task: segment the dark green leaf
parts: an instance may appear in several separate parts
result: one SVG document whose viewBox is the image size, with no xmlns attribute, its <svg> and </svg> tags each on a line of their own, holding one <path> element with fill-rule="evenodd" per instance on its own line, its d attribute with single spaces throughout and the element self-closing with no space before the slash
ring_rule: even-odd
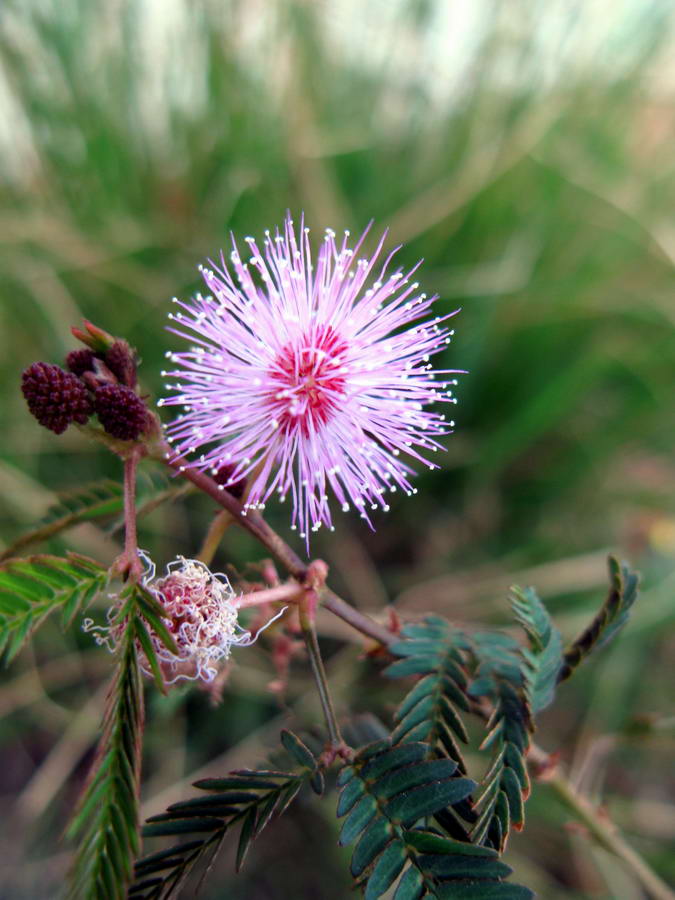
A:
<svg viewBox="0 0 675 900">
<path fill-rule="evenodd" d="M 385 738 L 373 742 L 360 749 L 358 756 L 361 761 L 369 759 L 373 756 L 380 754 L 392 748 L 390 738 Z"/>
<path fill-rule="evenodd" d="M 374 798 L 370 796 L 364 796 L 357 803 L 344 821 L 339 837 L 339 845 L 345 846 L 354 841 L 374 816 L 377 810 L 377 804 Z"/>
<path fill-rule="evenodd" d="M 545 708 L 552 702 L 563 662 L 562 639 L 542 602 L 531 587 L 525 590 L 516 587 L 512 589 L 511 605 L 519 622 L 526 632 L 530 643 L 530 650 L 523 653 L 526 663 L 525 671 L 528 698 L 534 714 Z"/>
<path fill-rule="evenodd" d="M 317 762 L 314 756 L 307 746 L 294 734 L 288 730 L 281 731 L 281 742 L 286 750 L 296 761 L 300 765 L 312 769 L 316 768 Z"/>
<path fill-rule="evenodd" d="M 185 843 L 174 845 L 173 846 L 149 855 L 140 860 L 136 867 L 137 871 L 141 868 L 145 869 L 148 866 L 163 861 L 167 859 L 185 855 L 191 851 L 202 846 L 203 840 L 194 840 Z"/>
<path fill-rule="evenodd" d="M 406 841 L 421 853 L 430 854 L 457 854 L 483 857 L 491 859 L 495 859 L 499 856 L 495 850 L 477 845 L 452 840 L 446 837 L 429 832 L 415 829 L 406 832 Z"/>
<path fill-rule="evenodd" d="M 361 770 L 360 777 L 369 780 L 376 780 L 386 772 L 399 766 L 410 764 L 423 760 L 429 752 L 429 748 L 427 744 L 410 742 L 396 747 L 392 749 L 388 747 L 385 751 L 371 757 Z"/>
<path fill-rule="evenodd" d="M 393 678 L 401 678 L 418 674 L 428 674 L 431 668 L 433 668 L 433 662 L 423 657 L 417 657 L 414 656 L 399 660 L 391 664 L 385 669 L 383 673 L 386 677 Z"/>
<path fill-rule="evenodd" d="M 399 840 L 393 840 L 386 848 L 378 860 L 368 880 L 365 896 L 365 900 L 376 900 L 387 890 L 398 876 L 406 863 L 407 857 L 405 844 Z"/>
<path fill-rule="evenodd" d="M 337 809 L 337 816 L 341 817 L 348 813 L 358 799 L 364 794 L 366 787 L 365 783 L 360 778 L 351 778 L 345 785 L 340 794 Z"/>
<path fill-rule="evenodd" d="M 419 900 L 424 889 L 424 880 L 422 875 L 417 868 L 412 866 L 406 870 L 401 878 L 397 887 L 393 900 Z"/>
<path fill-rule="evenodd" d="M 161 693 L 165 693 L 166 689 L 163 677 L 156 654 L 149 635 L 142 621 L 135 619 L 132 625 L 135 631 L 136 638 L 138 640 L 150 667 L 156 687 Z"/>
<path fill-rule="evenodd" d="M 399 793 L 426 783 L 434 782 L 450 778 L 454 775 L 457 769 L 456 763 L 449 759 L 439 759 L 417 762 L 410 765 L 398 768 L 386 774 L 371 786 L 371 791 L 380 798 L 387 799 Z"/>
<path fill-rule="evenodd" d="M 400 721 L 418 705 L 418 703 L 437 690 L 438 679 L 433 675 L 428 675 L 418 681 L 416 685 L 409 692 L 399 707 L 396 714 L 396 721 Z"/>
<path fill-rule="evenodd" d="M 311 775 L 309 783 L 314 793 L 320 796 L 324 793 L 325 787 L 325 779 L 323 774 L 319 769 Z"/>
<path fill-rule="evenodd" d="M 440 884 L 435 888 L 436 900 L 531 900 L 534 896 L 533 892 L 523 886 L 501 882 L 497 883 L 481 882 L 452 882 Z"/>
<path fill-rule="evenodd" d="M 524 819 L 524 805 L 520 782 L 516 774 L 513 769 L 509 767 L 505 767 L 501 780 L 501 786 L 506 796 L 508 802 L 510 817 L 513 826 L 517 828 L 521 827 Z"/>
<path fill-rule="evenodd" d="M 423 871 L 439 878 L 457 880 L 466 879 L 477 880 L 498 880 L 508 877 L 512 871 L 510 867 L 495 859 L 467 855 L 463 856 L 455 854 L 424 856 L 419 857 L 419 864 Z"/>
<path fill-rule="evenodd" d="M 153 898 L 168 897 L 198 860 L 209 850 L 216 853 L 226 833 L 234 822 L 241 821 L 236 866 L 241 866 L 252 841 L 275 816 L 280 816 L 297 795 L 301 787 L 318 774 L 317 770 L 304 769 L 301 774 L 264 768 L 235 770 L 222 778 L 203 779 L 195 784 L 203 793 L 186 801 L 175 803 L 164 813 L 148 820 L 143 833 L 152 836 L 174 833 L 202 832 L 209 835 L 205 840 L 179 846 L 165 866 L 161 859 L 154 864 L 150 856 L 136 864 L 137 875 L 146 874 L 153 865 L 161 866 L 166 873 L 158 882 Z M 139 897 L 139 892 L 134 889 L 131 894 Z"/>
<path fill-rule="evenodd" d="M 604 645 L 615 636 L 628 620 L 631 608 L 638 596 L 639 576 L 625 565 L 621 565 L 614 557 L 610 556 L 608 562 L 610 589 L 607 597 L 600 610 L 589 625 L 564 653 L 564 664 L 560 671 L 558 681 L 561 682 L 569 678 L 580 663 L 595 649 Z"/>
<path fill-rule="evenodd" d="M 181 812 L 186 809 L 193 808 L 199 806 L 206 806 L 213 803 L 217 805 L 228 805 L 236 808 L 238 805 L 256 802 L 259 798 L 258 792 L 250 791 L 226 791 L 213 795 L 201 795 L 186 801 L 180 801 L 168 807 L 168 812 L 173 813 L 174 811 Z"/>
<path fill-rule="evenodd" d="M 254 774 L 247 776 L 243 775 L 234 777 L 232 775 L 221 778 L 214 777 L 202 779 L 195 782 L 193 786 L 205 791 L 215 791 L 222 792 L 230 790 L 240 791 L 246 789 L 252 791 L 258 789 L 273 789 L 278 787 L 278 782 L 268 777 L 258 777 Z M 285 776 L 287 780 L 297 777 L 290 774 Z"/>
<path fill-rule="evenodd" d="M 384 818 L 378 817 L 366 828 L 355 847 L 351 863 L 351 871 L 354 877 L 358 877 L 382 851 L 391 839 L 394 832 L 393 826 Z"/>
<path fill-rule="evenodd" d="M 242 823 L 236 857 L 236 872 L 240 871 L 255 832 L 256 818 L 256 808 L 252 806 L 245 816 Z"/>
<path fill-rule="evenodd" d="M 396 796 L 387 803 L 385 808 L 387 817 L 404 825 L 411 823 L 422 817 L 432 815 L 436 812 L 468 796 L 476 785 L 472 780 L 464 778 L 457 778 L 444 781 L 427 784 Z"/>
<path fill-rule="evenodd" d="M 353 766 L 349 765 L 342 768 L 338 774 L 336 781 L 338 787 L 344 786 L 355 774 L 355 770 Z"/>
<path fill-rule="evenodd" d="M 177 835 L 189 833 L 207 833 L 212 832 L 222 827 L 224 821 L 219 818 L 207 816 L 182 819 L 175 819 L 159 822 L 150 822 L 144 826 L 142 832 L 144 837 L 167 835 Z"/>
</svg>

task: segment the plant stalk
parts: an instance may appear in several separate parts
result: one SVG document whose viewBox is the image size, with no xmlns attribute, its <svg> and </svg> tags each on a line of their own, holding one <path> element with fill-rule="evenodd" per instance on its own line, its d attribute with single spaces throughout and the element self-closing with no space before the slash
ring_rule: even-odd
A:
<svg viewBox="0 0 675 900">
<path fill-rule="evenodd" d="M 141 454 L 135 447 L 129 454 L 124 457 L 124 477 L 123 481 L 124 499 L 124 517 L 125 537 L 124 550 L 121 556 L 115 561 L 114 566 L 117 573 L 133 582 L 139 581 L 143 573 L 143 567 L 138 555 L 136 512 L 136 470 Z"/>
<path fill-rule="evenodd" d="M 289 573 L 301 583 L 305 582 L 308 568 L 277 532 L 273 530 L 258 512 L 247 510 L 238 500 L 206 474 L 192 467 L 187 460 L 177 455 L 165 441 L 152 447 L 152 456 L 184 477 L 209 496 L 229 513 L 234 521 L 254 536 L 282 563 Z M 322 605 L 361 633 L 386 646 L 396 640 L 396 635 L 366 615 L 357 610 L 329 589 L 325 588 L 319 592 Z"/>
<path fill-rule="evenodd" d="M 245 594 L 235 601 L 238 609 L 261 605 L 267 603 L 276 602 L 297 603 L 305 590 L 296 583 L 289 583 L 266 589 Z"/>
<path fill-rule="evenodd" d="M 355 608 L 333 592 L 330 588 L 326 587 L 319 592 L 321 605 L 363 634 L 386 647 L 398 639 L 397 635 L 386 627 L 377 622 Z"/>
<path fill-rule="evenodd" d="M 344 744 L 338 724 L 329 690 L 324 666 L 319 647 L 311 604 L 315 602 L 316 596 L 312 590 L 304 592 L 299 604 L 299 620 L 325 719 L 330 742 L 334 748 Z"/>
<path fill-rule="evenodd" d="M 251 533 L 282 563 L 290 574 L 300 581 L 304 581 L 307 567 L 297 555 L 286 543 L 267 523 L 259 513 L 247 509 L 233 496 L 206 474 L 192 467 L 187 460 L 175 454 L 168 444 L 163 443 L 159 445 L 160 456 L 156 450 L 152 455 L 176 471 L 213 499 L 222 507 L 228 511 L 236 522 Z"/>
<path fill-rule="evenodd" d="M 600 846 L 620 859 L 653 900 L 675 900 L 675 893 L 630 845 L 626 842 L 610 819 L 600 811 L 581 793 L 573 785 L 559 767 L 555 767 L 550 773 L 546 771 L 542 778 L 552 789 L 559 799 L 585 826 Z M 528 757 L 546 770 L 550 757 L 545 751 L 535 745 L 531 745 Z"/>
</svg>

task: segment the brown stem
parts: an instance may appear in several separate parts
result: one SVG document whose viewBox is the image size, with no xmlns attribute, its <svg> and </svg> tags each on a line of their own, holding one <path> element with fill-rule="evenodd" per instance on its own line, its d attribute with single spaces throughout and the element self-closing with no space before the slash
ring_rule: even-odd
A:
<svg viewBox="0 0 675 900">
<path fill-rule="evenodd" d="M 253 535 L 282 563 L 289 573 L 301 583 L 305 582 L 308 568 L 291 548 L 267 523 L 259 513 L 245 509 L 239 501 L 206 474 L 190 466 L 189 462 L 175 453 L 166 442 L 159 442 L 152 450 L 152 457 L 172 468 L 208 495 L 229 512 L 238 524 Z M 396 635 L 366 615 L 358 611 L 329 589 L 325 588 L 320 591 L 322 605 L 360 632 L 386 646 L 396 640 Z"/>
<path fill-rule="evenodd" d="M 365 635 L 386 646 L 398 640 L 398 636 L 387 628 L 356 609 L 327 587 L 320 592 L 321 605 Z"/>
<path fill-rule="evenodd" d="M 134 447 L 124 458 L 124 478 L 123 482 L 124 496 L 124 514 L 125 536 L 124 551 L 113 564 L 113 571 L 117 574 L 132 581 L 139 581 L 143 574 L 143 567 L 138 555 L 136 515 L 136 470 L 142 452 Z"/>
<path fill-rule="evenodd" d="M 299 605 L 299 620 L 326 723 L 330 742 L 333 747 L 342 746 L 344 742 L 341 735 L 329 690 L 325 671 L 320 651 L 314 620 L 313 607 L 317 599 L 316 594 L 311 589 L 304 592 Z"/>
<path fill-rule="evenodd" d="M 259 513 L 245 509 L 243 505 L 220 485 L 203 472 L 191 467 L 188 461 L 174 453 L 168 445 L 164 444 L 159 446 L 162 452 L 161 460 L 215 500 L 219 505 L 228 510 L 236 522 L 252 534 L 285 566 L 289 573 L 300 581 L 304 581 L 307 567 L 297 555 L 286 543 L 267 523 Z"/>
<path fill-rule="evenodd" d="M 133 453 L 124 461 L 124 509 L 125 531 L 125 551 L 129 556 L 137 554 L 136 494 L 136 469 L 138 461 L 137 455 Z"/>
<path fill-rule="evenodd" d="M 273 602 L 281 602 L 294 603 L 298 601 L 304 590 L 296 583 L 289 583 L 271 588 L 253 592 L 243 595 L 237 599 L 236 604 L 237 608 L 245 608 Z"/>
</svg>

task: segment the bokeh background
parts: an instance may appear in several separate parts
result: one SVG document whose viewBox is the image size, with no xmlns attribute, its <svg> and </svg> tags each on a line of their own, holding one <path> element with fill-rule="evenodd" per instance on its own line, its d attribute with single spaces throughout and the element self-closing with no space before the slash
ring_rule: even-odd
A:
<svg viewBox="0 0 675 900">
<path fill-rule="evenodd" d="M 670 0 L 471 0 L 3 0 L 0 10 L 0 349 L 2 432 L 0 447 L 0 549 L 43 516 L 60 492 L 120 474 L 118 461 L 88 444 L 74 428 L 58 439 L 29 418 L 18 389 L 21 369 L 37 359 L 60 363 L 74 344 L 68 329 L 85 317 L 134 343 L 142 358 L 141 378 L 149 394 L 161 395 L 163 354 L 174 344 L 164 326 L 170 298 L 198 289 L 197 264 L 226 245 L 228 232 L 256 234 L 281 222 L 286 210 L 304 211 L 315 230 L 387 226 L 406 263 L 424 256 L 423 288 L 439 294 L 438 313 L 462 307 L 446 362 L 470 371 L 458 387 L 457 426 L 438 473 L 419 476 L 417 496 L 397 502 L 371 534 L 357 518 L 341 517 L 335 535 L 318 537 L 312 549 L 332 566 L 332 582 L 360 608 L 377 612 L 390 599 L 403 615 L 432 610 L 464 623 L 506 622 L 509 583 L 536 584 L 568 638 L 588 619 L 604 594 L 606 552 L 617 552 L 643 571 L 644 595 L 624 636 L 562 690 L 555 708 L 545 714 L 537 740 L 561 752 L 578 784 L 609 809 L 634 846 L 667 878 L 675 878 L 675 719 L 672 702 L 675 602 L 675 484 L 673 398 L 675 375 L 675 106 L 675 8 Z M 80 632 L 63 635 L 54 621 L 1 677 L 0 794 L 3 809 L 0 898 L 55 897 L 70 858 L 60 835 L 95 744 L 110 659 Z M 299 663 L 282 708 L 266 688 L 274 674 L 263 642 L 238 658 L 221 707 L 192 689 L 161 698 L 150 690 L 143 812 L 149 815 L 188 795 L 195 776 L 260 761 L 292 714 L 311 724 L 318 712 Z M 349 880 L 331 803 L 308 802 L 268 830 L 236 879 L 227 848 L 203 888 L 204 898 L 348 898 Z M 644 895 L 616 863 L 566 824 L 567 816 L 542 784 L 529 804 L 529 826 L 507 851 L 518 879 L 548 897 L 639 899 Z M 324 622 L 331 674 L 340 708 L 389 715 L 398 690 L 383 687 L 356 646 Z M 158 561 L 195 553 L 214 510 L 206 498 L 191 496 L 144 517 L 139 538 Z M 119 521 L 79 526 L 46 546 L 55 553 L 70 547 L 108 563 L 119 547 Z M 263 555 L 247 535 L 231 530 L 216 561 L 240 570 Z M 287 536 L 286 511 L 269 508 L 269 520 Z"/>
</svg>

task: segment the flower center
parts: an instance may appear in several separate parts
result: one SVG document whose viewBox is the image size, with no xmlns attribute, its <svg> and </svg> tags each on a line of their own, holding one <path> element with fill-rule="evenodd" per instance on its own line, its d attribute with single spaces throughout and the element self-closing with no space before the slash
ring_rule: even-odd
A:
<svg viewBox="0 0 675 900">
<path fill-rule="evenodd" d="M 322 325 L 311 329 L 298 343 L 284 346 L 272 364 L 269 375 L 274 388 L 269 397 L 272 413 L 280 429 L 287 433 L 299 429 L 305 437 L 329 421 L 345 391 L 345 363 L 347 352 L 347 345 L 330 325 Z"/>
</svg>

